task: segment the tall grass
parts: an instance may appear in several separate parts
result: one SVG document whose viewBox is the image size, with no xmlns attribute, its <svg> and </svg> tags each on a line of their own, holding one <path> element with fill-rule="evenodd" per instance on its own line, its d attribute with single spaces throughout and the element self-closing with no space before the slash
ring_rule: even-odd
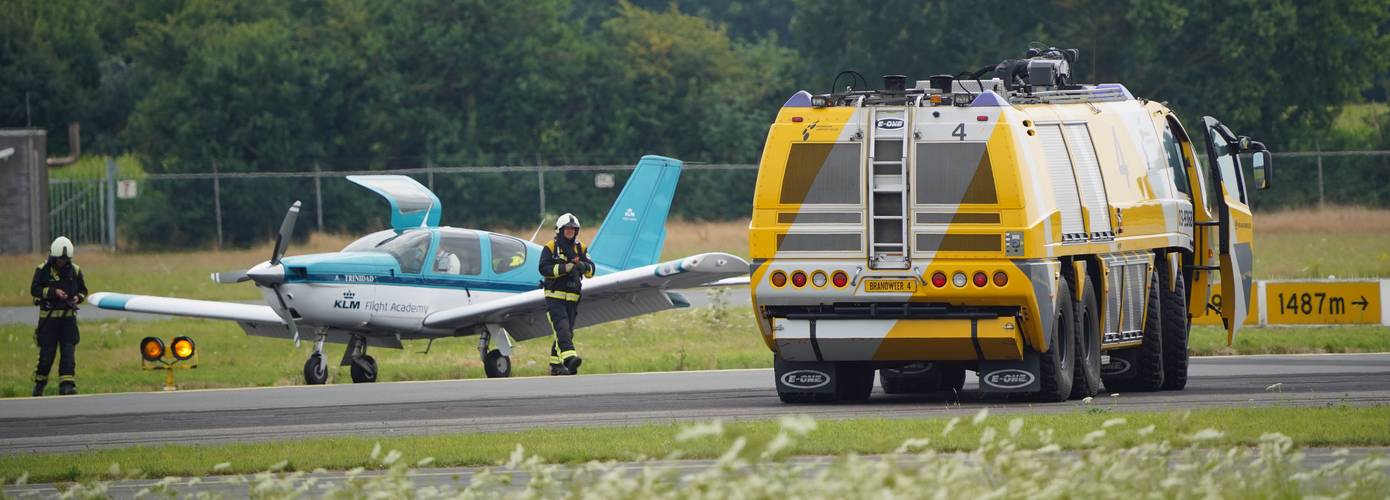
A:
<svg viewBox="0 0 1390 500">
<path fill-rule="evenodd" d="M 883 456 L 868 457 L 842 451 L 829 461 L 794 460 L 793 455 L 805 442 L 818 440 L 820 423 L 806 416 L 783 416 L 771 432 L 750 432 L 746 426 L 727 426 L 718 421 L 687 426 L 676 432 L 671 447 L 655 458 L 642 458 L 633 463 L 593 460 L 572 467 L 555 463 L 518 444 L 494 466 L 482 469 L 460 485 L 417 485 L 411 471 L 437 463 L 432 457 L 409 459 L 404 452 L 375 445 L 367 456 L 366 464 L 347 471 L 348 480 L 324 485 L 283 459 L 262 473 L 238 477 L 251 498 L 670 498 L 674 499 L 809 498 L 1119 498 L 1135 496 L 1162 498 L 1383 498 L 1390 493 L 1390 459 L 1380 456 L 1338 459 L 1323 465 L 1309 465 L 1291 437 L 1277 432 L 1264 432 L 1249 446 L 1230 446 L 1223 430 L 1209 426 L 1176 433 L 1153 424 L 1132 423 L 1125 417 L 1086 419 L 1092 426 L 1080 440 L 1059 439 L 1055 428 L 1031 426 L 1025 418 L 1000 419 L 983 410 L 969 420 L 954 418 L 938 431 L 903 439 Z M 139 476 L 113 463 L 107 468 L 106 479 L 89 480 L 63 489 L 68 497 L 100 497 L 110 494 L 111 480 Z M 136 495 L 178 496 L 201 480 L 168 477 Z M 683 462 L 670 462 L 711 446 L 719 446 L 709 467 L 693 470 Z M 938 441 L 961 441 L 963 436 L 974 441 L 962 447 L 942 449 Z M 226 461 L 213 466 L 214 474 L 235 467 Z M 367 468 L 385 469 L 385 474 L 364 474 Z M 28 481 L 27 473 L 14 482 Z"/>
</svg>

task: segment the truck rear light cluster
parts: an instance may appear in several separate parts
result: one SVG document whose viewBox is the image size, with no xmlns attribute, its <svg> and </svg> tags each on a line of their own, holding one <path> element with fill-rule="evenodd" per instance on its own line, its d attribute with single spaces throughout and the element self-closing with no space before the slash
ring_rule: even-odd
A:
<svg viewBox="0 0 1390 500">
<path fill-rule="evenodd" d="M 952 275 L 950 280 L 953 285 L 958 288 L 964 288 L 968 284 L 973 282 L 974 286 L 981 288 L 986 287 L 990 282 L 990 275 L 983 271 L 975 271 L 968 279 L 966 272 L 958 271 Z M 941 271 L 936 271 L 931 276 L 931 284 L 937 288 L 944 288 L 948 283 L 947 275 Z M 1008 282 L 1008 275 L 1002 271 L 996 271 L 993 275 L 992 281 L 995 286 L 1000 287 L 1006 286 Z"/>
<path fill-rule="evenodd" d="M 789 277 L 787 272 L 780 270 L 772 272 L 769 279 L 773 286 L 779 288 L 787 286 L 789 280 L 791 285 L 797 288 L 802 288 L 810 284 L 819 289 L 831 284 L 838 288 L 843 288 L 849 285 L 849 278 L 845 271 L 837 270 L 828 274 L 824 271 L 817 270 L 810 273 L 800 270 L 792 271 Z"/>
</svg>

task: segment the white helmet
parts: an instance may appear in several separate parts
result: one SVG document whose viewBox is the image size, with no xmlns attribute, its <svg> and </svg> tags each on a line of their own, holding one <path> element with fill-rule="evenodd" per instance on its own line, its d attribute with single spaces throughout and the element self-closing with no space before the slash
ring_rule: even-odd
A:
<svg viewBox="0 0 1390 500">
<path fill-rule="evenodd" d="M 58 258 L 59 257 L 72 258 L 74 253 L 74 247 L 71 241 L 66 236 L 60 236 L 53 241 L 50 248 L 50 257 Z"/>
<path fill-rule="evenodd" d="M 579 229 L 581 226 L 578 218 L 570 213 L 565 213 L 558 218 L 556 222 L 556 227 L 557 231 L 567 227 L 572 227 Z"/>
</svg>

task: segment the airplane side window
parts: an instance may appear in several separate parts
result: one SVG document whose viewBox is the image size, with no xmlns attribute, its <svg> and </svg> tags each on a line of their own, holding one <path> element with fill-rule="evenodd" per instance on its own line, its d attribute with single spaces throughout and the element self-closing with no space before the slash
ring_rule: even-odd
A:
<svg viewBox="0 0 1390 500">
<path fill-rule="evenodd" d="M 476 234 L 467 232 L 461 233 L 446 233 L 441 235 L 438 253 L 434 266 L 434 272 L 458 275 L 478 275 L 481 271 L 481 248 L 479 238 Z"/>
<path fill-rule="evenodd" d="M 493 271 L 498 274 L 502 274 L 523 266 L 526 260 L 526 248 L 522 242 L 513 238 L 496 235 L 490 236 L 491 262 Z"/>
</svg>

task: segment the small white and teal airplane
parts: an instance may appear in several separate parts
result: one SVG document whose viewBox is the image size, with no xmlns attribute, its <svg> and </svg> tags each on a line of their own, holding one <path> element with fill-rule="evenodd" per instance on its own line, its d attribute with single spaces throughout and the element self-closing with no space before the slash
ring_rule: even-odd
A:
<svg viewBox="0 0 1390 500">
<path fill-rule="evenodd" d="M 323 351 L 325 341 L 349 345 L 340 364 L 349 367 L 354 382 L 375 382 L 377 363 L 366 351 L 369 346 L 401 349 L 403 340 L 479 335 L 478 348 L 488 377 L 510 376 L 512 342 L 552 336 L 552 329 L 546 313 L 538 265 L 541 246 L 511 236 L 479 230 L 438 226 L 442 204 L 431 190 L 405 175 L 349 176 L 349 180 L 381 195 L 390 204 L 392 228 L 364 236 L 338 252 L 284 257 L 300 209 L 297 201 L 291 206 L 281 226 L 271 258 L 247 270 L 213 274 L 213 280 L 224 283 L 252 282 L 262 292 L 266 305 L 223 302 L 101 292 L 87 299 L 98 308 L 236 321 L 248 334 L 298 340 L 303 329 L 316 339 L 315 350 L 303 367 L 306 384 L 324 384 L 328 377 Z M 710 285 L 748 273 L 747 261 L 726 253 L 708 253 L 657 263 L 665 238 L 665 222 L 680 174 L 681 161 L 658 156 L 643 156 L 588 248 L 597 274 L 584 282 L 584 296 L 576 328 L 689 305 L 675 290 Z"/>
</svg>

